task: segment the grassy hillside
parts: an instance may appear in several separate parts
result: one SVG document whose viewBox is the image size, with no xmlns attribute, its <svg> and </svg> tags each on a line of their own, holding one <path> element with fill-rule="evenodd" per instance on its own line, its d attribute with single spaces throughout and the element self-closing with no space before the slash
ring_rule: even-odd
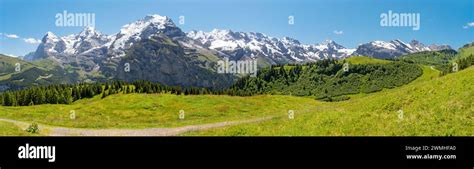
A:
<svg viewBox="0 0 474 169">
<path fill-rule="evenodd" d="M 308 113 L 296 112 L 295 118 L 291 120 L 284 116 L 274 120 L 252 124 L 245 124 L 200 132 L 189 133 L 186 135 L 398 135 L 425 135 L 449 136 L 454 135 L 474 135 L 474 67 L 438 78 L 438 72 L 424 66 L 424 75 L 410 84 L 399 88 L 391 89 L 342 102 L 325 103 Z"/>
<path fill-rule="evenodd" d="M 13 107 L 0 107 L 0 118 L 18 120 L 30 123 L 36 122 L 42 124 L 56 126 L 80 128 L 134 128 L 171 127 L 239 120 L 245 120 L 263 117 L 275 117 L 271 120 L 250 124 L 244 124 L 198 132 L 187 133 L 187 135 L 337 135 L 435 135 L 439 136 L 454 135 L 474 135 L 474 67 L 440 77 L 439 72 L 427 66 L 422 66 L 423 75 L 406 85 L 373 93 L 361 93 L 352 95 L 350 100 L 338 102 L 326 102 L 314 100 L 314 98 L 276 95 L 261 95 L 244 97 L 217 95 L 183 95 L 177 96 L 173 94 L 115 94 L 102 99 L 98 96 L 92 98 L 79 100 L 69 105 L 53 104 Z M 28 134 L 9 123 L 0 122 L 0 135 L 15 135 Z M 363 58 L 348 59 L 359 64 L 377 62 L 387 62 Z M 288 110 L 294 110 L 295 114 L 294 119 L 288 119 Z M 179 119 L 179 110 L 185 110 L 185 119 Z M 71 112 L 75 113 L 75 119 L 70 119 Z"/>
<path fill-rule="evenodd" d="M 27 62 L 20 59 L 3 55 L 0 54 L 0 92 L 7 89 L 18 89 L 26 87 L 42 85 L 57 84 L 71 83 L 76 82 L 77 74 L 73 73 L 68 73 L 56 64 L 51 60 L 40 60 L 33 62 Z M 20 65 L 20 71 L 15 70 L 17 63 Z"/>
<path fill-rule="evenodd" d="M 444 71 L 448 68 L 448 63 L 449 65 L 451 61 L 457 57 L 457 53 L 455 50 L 447 49 L 448 50 L 434 51 L 427 51 L 410 54 L 404 55 L 396 59 L 401 60 L 406 62 L 415 63 L 431 66 L 435 66 L 434 67 L 439 70 Z"/>
<path fill-rule="evenodd" d="M 455 50 L 449 49 L 437 51 L 427 51 L 409 54 L 398 57 L 397 60 L 404 61 L 404 62 L 420 64 L 424 65 L 431 66 L 443 72 L 443 75 L 448 73 L 452 73 L 453 67 L 453 63 L 457 63 L 459 65 L 459 69 L 463 69 L 468 67 L 474 64 L 474 43 L 465 45 L 456 52 Z"/>
<path fill-rule="evenodd" d="M 4 55 L 0 54 L 0 80 L 4 80 L 9 78 L 12 76 L 11 75 L 20 73 L 25 71 L 35 66 L 31 64 L 20 59 Z M 17 65 L 16 66 L 17 63 L 20 64 L 20 70 L 18 73 L 15 69 Z"/>
<path fill-rule="evenodd" d="M 467 44 L 461 48 L 459 50 L 459 56 L 460 58 L 464 58 L 470 56 L 470 55 L 474 55 L 474 43 L 470 43 L 472 44 Z"/>
<path fill-rule="evenodd" d="M 307 96 L 326 101 L 337 101 L 349 99 L 343 95 L 362 93 L 369 93 L 379 91 L 385 88 L 392 88 L 404 85 L 412 81 L 421 75 L 422 71 L 418 65 L 395 61 L 388 61 L 363 57 L 355 57 L 343 61 L 329 60 L 324 60 L 316 62 L 293 66 L 274 66 L 268 69 L 260 70 L 256 77 L 247 76 L 237 81 L 231 88 L 238 95 L 271 94 L 277 94 L 303 96 Z"/>
</svg>

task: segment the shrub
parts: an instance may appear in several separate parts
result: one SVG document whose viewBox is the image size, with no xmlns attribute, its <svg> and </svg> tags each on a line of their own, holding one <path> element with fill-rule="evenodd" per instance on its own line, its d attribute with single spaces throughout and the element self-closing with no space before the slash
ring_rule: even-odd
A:
<svg viewBox="0 0 474 169">
<path fill-rule="evenodd" d="M 32 133 L 39 133 L 39 128 L 37 124 L 35 123 L 31 124 L 26 130 L 27 132 Z"/>
</svg>

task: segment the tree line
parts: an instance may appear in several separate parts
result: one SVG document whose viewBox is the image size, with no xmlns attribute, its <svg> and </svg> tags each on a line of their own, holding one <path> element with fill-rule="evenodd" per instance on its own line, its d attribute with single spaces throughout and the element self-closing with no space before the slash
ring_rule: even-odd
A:
<svg viewBox="0 0 474 169">
<path fill-rule="evenodd" d="M 45 104 L 70 104 L 75 101 L 86 98 L 91 98 L 100 95 L 101 98 L 105 98 L 110 95 L 118 94 L 141 93 L 146 93 L 150 94 L 155 93 L 169 93 L 179 95 L 224 94 L 229 94 L 222 90 L 192 87 L 188 87 L 184 88 L 180 86 L 169 86 L 156 82 L 152 82 L 141 80 L 130 83 L 122 81 L 108 81 L 104 83 L 95 83 L 63 84 L 44 86 L 38 86 L 20 90 L 10 91 L 6 91 L 0 94 L 0 105 L 7 106 L 27 106 Z"/>
<path fill-rule="evenodd" d="M 77 100 L 85 98 L 90 98 L 101 93 L 102 89 L 101 85 L 97 83 L 91 84 L 83 83 L 73 85 L 63 84 L 44 86 L 33 87 L 25 89 L 13 91 L 6 91 L 0 94 L 0 101 L 1 105 L 6 106 L 25 106 L 29 105 L 50 104 L 69 104 Z"/>
</svg>

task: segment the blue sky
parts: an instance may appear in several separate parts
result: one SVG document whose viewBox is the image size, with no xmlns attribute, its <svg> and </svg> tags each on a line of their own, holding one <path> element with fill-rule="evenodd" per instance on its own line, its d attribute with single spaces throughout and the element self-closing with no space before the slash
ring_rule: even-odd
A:
<svg viewBox="0 0 474 169">
<path fill-rule="evenodd" d="M 400 39 L 406 42 L 416 39 L 426 44 L 448 44 L 456 48 L 474 40 L 474 0 L 323 0 L 226 0 L 125 0 L 0 0 L 0 53 L 18 55 L 22 55 L 35 50 L 38 44 L 34 42 L 44 36 L 47 31 L 51 31 L 61 36 L 77 33 L 81 31 L 83 27 L 56 27 L 55 22 L 57 13 L 61 13 L 65 10 L 74 13 L 95 13 L 95 22 L 96 30 L 109 35 L 118 32 L 123 25 L 138 20 L 149 14 L 156 14 L 168 16 L 177 24 L 179 16 L 185 16 L 185 25 L 178 25 L 184 31 L 197 30 L 210 31 L 215 28 L 222 29 L 230 29 L 234 31 L 259 32 L 278 38 L 286 36 L 297 39 L 304 43 L 317 43 L 330 39 L 348 48 L 354 48 L 360 44 L 375 40 L 385 40 Z M 380 27 L 380 14 L 390 11 L 401 13 L 420 13 L 420 30 L 415 31 L 410 27 Z M 290 15 L 294 16 L 294 25 L 288 25 L 288 19 Z"/>
</svg>

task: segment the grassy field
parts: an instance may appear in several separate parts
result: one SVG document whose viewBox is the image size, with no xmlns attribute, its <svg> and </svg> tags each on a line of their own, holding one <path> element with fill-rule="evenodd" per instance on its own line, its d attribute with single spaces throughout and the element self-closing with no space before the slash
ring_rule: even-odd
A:
<svg viewBox="0 0 474 169">
<path fill-rule="evenodd" d="M 237 120 L 241 120 L 279 115 L 285 115 L 289 109 L 297 111 L 304 111 L 317 106 L 322 103 L 307 98 L 287 96 L 272 96 L 266 95 L 250 97 L 242 97 L 207 95 L 179 96 L 168 94 L 118 94 L 101 99 L 99 95 L 91 99 L 86 99 L 78 101 L 70 105 L 45 105 L 14 107 L 0 107 L 0 118 L 13 119 L 28 122 L 34 122 L 56 126 L 82 128 L 137 128 L 160 127 L 173 127 L 196 124 L 201 124 L 225 121 Z M 183 120 L 179 119 L 179 111 L 184 109 L 185 117 Z M 70 120 L 70 114 L 72 110 L 75 114 L 75 120 Z"/>
<path fill-rule="evenodd" d="M 93 98 L 80 100 L 70 105 L 44 105 L 17 107 L 0 107 L 0 118 L 10 119 L 54 126 L 80 128 L 128 128 L 133 129 L 157 127 L 174 127 L 198 124 L 204 124 L 227 121 L 255 119 L 261 117 L 276 117 L 271 120 L 256 123 L 244 124 L 197 132 L 188 133 L 184 135 L 224 135 L 228 136 L 279 135 L 333 135 L 337 136 L 358 135 L 432 135 L 442 136 L 457 135 L 474 135 L 474 67 L 447 76 L 439 77 L 439 72 L 427 66 L 423 66 L 423 75 L 407 85 L 374 93 L 350 95 L 350 100 L 339 102 L 327 102 L 317 101 L 309 97 L 301 97 L 274 95 L 265 95 L 245 97 L 206 95 L 180 96 L 168 94 L 119 94 L 100 99 L 100 95 Z M 0 122 L 0 135 L 25 135 L 29 134 L 10 123 Z M 382 61 L 355 57 L 348 61 L 354 64 L 360 64 L 378 62 Z M 288 110 L 295 110 L 294 119 L 288 119 Z M 179 119 L 179 110 L 185 110 L 185 119 Z M 70 118 L 71 111 L 75 113 L 75 119 Z"/>
<path fill-rule="evenodd" d="M 39 134 L 33 134 L 29 133 L 24 130 L 20 129 L 19 127 L 12 123 L 6 122 L 4 122 L 0 121 L 0 136 L 39 136 Z"/>
<path fill-rule="evenodd" d="M 262 135 L 269 136 L 281 135 L 288 136 L 310 135 L 323 136 L 329 135 L 334 136 L 393 136 L 450 136 L 454 135 L 459 136 L 465 135 L 470 136 L 474 135 L 474 67 L 465 70 L 460 72 L 442 77 L 438 77 L 438 72 L 427 67 L 423 67 L 425 74 L 411 84 L 394 89 L 387 89 L 377 93 L 360 95 L 348 101 L 331 103 L 326 103 L 307 113 L 296 112 L 294 119 L 282 117 L 269 121 L 251 124 L 245 124 L 198 132 L 187 133 L 186 135 L 209 135 L 246 136 Z"/>
</svg>

